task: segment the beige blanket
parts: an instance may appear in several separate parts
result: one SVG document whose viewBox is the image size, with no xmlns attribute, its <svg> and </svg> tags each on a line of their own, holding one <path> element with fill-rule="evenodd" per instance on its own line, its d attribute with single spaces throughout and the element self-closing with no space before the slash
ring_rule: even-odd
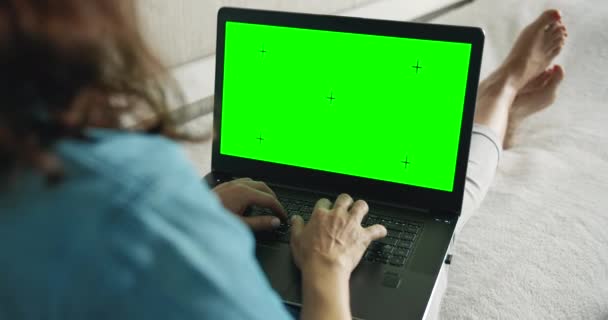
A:
<svg viewBox="0 0 608 320">
<path fill-rule="evenodd" d="M 568 43 L 558 62 L 565 66 L 566 76 L 558 100 L 553 107 L 529 119 L 522 127 L 517 137 L 517 146 L 504 153 L 494 185 L 479 211 L 464 228 L 455 247 L 455 256 L 450 272 L 450 282 L 442 308 L 442 318 L 451 319 L 608 319 L 608 2 L 601 0 L 574 1 L 570 0 L 535 1 L 515 0 L 478 0 L 472 4 L 437 20 L 438 23 L 481 25 L 486 31 L 487 40 L 483 64 L 484 75 L 492 69 L 506 54 L 518 31 L 545 8 L 561 8 L 569 31 Z"/>
<path fill-rule="evenodd" d="M 442 307 L 442 317 L 446 319 L 595 319 L 608 320 L 608 25 L 608 3 L 604 0 L 534 0 L 476 0 L 476 2 L 437 20 L 441 23 L 482 26 L 487 36 L 483 66 L 484 75 L 493 69 L 506 54 L 519 30 L 545 8 L 557 7 L 562 9 L 569 31 L 568 44 L 558 61 L 564 65 L 567 74 L 556 104 L 546 111 L 532 117 L 521 127 L 515 148 L 504 153 L 494 185 L 479 211 L 464 228 L 455 247 L 455 256 L 450 272 L 450 282 Z M 189 145 L 188 149 L 203 175 L 209 170 L 210 144 Z M 211 117 L 207 116 L 189 124 L 192 129 L 205 131 L 211 124 Z"/>
</svg>

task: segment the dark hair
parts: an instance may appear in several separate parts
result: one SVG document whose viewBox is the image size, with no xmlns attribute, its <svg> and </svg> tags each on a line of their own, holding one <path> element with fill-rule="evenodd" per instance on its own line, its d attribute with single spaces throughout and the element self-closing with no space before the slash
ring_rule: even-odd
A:
<svg viewBox="0 0 608 320">
<path fill-rule="evenodd" d="M 125 128 L 125 115 L 139 125 L 139 129 L 152 129 L 172 136 L 174 132 L 167 108 L 168 88 L 175 88 L 157 58 L 149 52 L 139 31 L 133 2 L 125 0 L 2 0 L 0 4 L 0 177 L 4 178 L 28 168 L 39 170 L 49 177 L 60 175 L 60 165 L 52 153 L 52 147 L 58 141 L 65 138 L 85 139 L 85 129 L 92 127 Z"/>
</svg>

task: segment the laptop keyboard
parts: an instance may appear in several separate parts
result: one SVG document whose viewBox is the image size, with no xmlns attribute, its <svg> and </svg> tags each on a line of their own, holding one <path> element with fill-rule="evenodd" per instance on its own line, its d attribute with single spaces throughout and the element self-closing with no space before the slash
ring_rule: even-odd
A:
<svg viewBox="0 0 608 320">
<path fill-rule="evenodd" d="M 418 222 L 378 215 L 371 211 L 363 221 L 362 226 L 367 227 L 376 224 L 380 224 L 386 227 L 388 234 L 385 238 L 372 242 L 365 253 L 363 259 L 367 261 L 384 264 L 388 264 L 399 267 L 403 267 L 406 263 L 413 249 L 414 244 L 421 232 L 423 224 Z M 279 201 L 281 202 L 288 213 L 289 217 L 293 215 L 300 215 L 307 222 L 310 218 L 316 201 L 288 198 L 290 197 L 279 196 Z M 288 243 L 290 239 L 290 226 L 283 223 L 280 227 L 272 232 L 273 239 L 281 242 Z M 272 215 L 271 209 L 265 209 L 253 207 L 249 215 L 251 216 L 266 215 Z"/>
</svg>

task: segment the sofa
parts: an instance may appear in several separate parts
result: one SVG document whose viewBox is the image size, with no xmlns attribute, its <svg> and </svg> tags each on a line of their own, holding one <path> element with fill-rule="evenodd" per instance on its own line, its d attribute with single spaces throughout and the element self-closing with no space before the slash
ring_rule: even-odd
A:
<svg viewBox="0 0 608 320">
<path fill-rule="evenodd" d="M 561 8 L 571 37 L 557 62 L 564 66 L 566 74 L 557 102 L 550 108 L 524 122 L 515 137 L 515 147 L 503 153 L 494 184 L 480 208 L 463 229 L 455 243 L 447 288 L 440 310 L 441 319 L 608 319 L 608 117 L 605 73 L 608 69 L 608 33 L 605 24 L 608 8 L 604 0 L 571 1 L 567 0 L 503 0 L 477 0 L 470 4 L 456 8 L 430 22 L 437 23 L 481 26 L 487 31 L 481 75 L 486 75 L 500 64 L 520 30 L 545 8 Z M 338 14 L 401 20 L 411 20 L 456 3 L 442 0 L 418 1 L 396 0 L 361 1 L 355 0 L 294 1 L 260 0 L 221 1 L 217 0 L 139 0 L 142 26 L 149 41 L 183 87 L 187 102 L 195 107 L 187 108 L 183 118 L 189 131 L 203 135 L 211 135 L 213 91 L 215 15 L 219 6 L 226 5 Z M 198 144 L 184 143 L 185 149 L 202 176 L 210 171 L 210 141 Z"/>
</svg>

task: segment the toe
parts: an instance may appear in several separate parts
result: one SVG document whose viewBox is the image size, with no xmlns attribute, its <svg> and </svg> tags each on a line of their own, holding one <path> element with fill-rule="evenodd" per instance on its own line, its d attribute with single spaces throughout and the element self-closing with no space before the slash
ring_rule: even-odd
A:
<svg viewBox="0 0 608 320">
<path fill-rule="evenodd" d="M 552 23 L 553 22 L 561 20 L 561 14 L 559 10 L 553 9 L 549 9 L 551 10 L 547 10 L 540 15 L 537 20 L 537 23 L 544 25 L 547 25 Z"/>
<path fill-rule="evenodd" d="M 565 42 L 566 38 L 562 36 L 557 36 L 547 43 L 544 48 L 545 48 L 545 52 L 550 53 L 554 51 L 554 50 L 558 48 L 562 48 L 565 44 Z"/>
<path fill-rule="evenodd" d="M 548 29 L 548 33 L 549 31 L 551 35 L 552 34 L 560 30 L 565 29 L 565 26 L 560 22 L 558 21 L 550 25 L 550 28 Z"/>
<path fill-rule="evenodd" d="M 562 40 L 562 39 L 557 38 L 559 39 L 556 39 L 546 43 L 543 48 L 546 55 L 550 55 L 557 47 L 560 47 Z"/>
<path fill-rule="evenodd" d="M 560 52 L 561 54 L 562 46 L 559 46 L 549 51 L 549 54 L 548 54 L 551 59 L 555 58 Z"/>
<path fill-rule="evenodd" d="M 557 33 L 552 35 L 551 38 L 551 42 L 552 46 L 554 46 L 561 42 L 565 40 L 566 38 L 564 35 L 564 33 L 559 32 Z"/>
<path fill-rule="evenodd" d="M 552 74 L 553 67 L 551 67 L 544 71 L 538 76 L 529 83 L 530 87 L 536 89 L 544 86 L 549 78 L 553 75 Z"/>
<path fill-rule="evenodd" d="M 562 26 L 564 26 L 558 21 L 553 23 L 548 26 L 547 31 L 548 32 L 551 34 L 557 30 Z"/>
<path fill-rule="evenodd" d="M 567 34 L 567 30 L 565 26 L 562 24 L 556 24 L 556 25 L 552 27 L 550 31 L 549 31 L 552 37 L 564 37 L 565 34 Z"/>
<path fill-rule="evenodd" d="M 564 78 L 565 76 L 565 72 L 564 68 L 560 65 L 555 65 L 552 70 L 551 75 L 552 75 L 548 82 L 548 86 L 554 86 L 559 85 Z"/>
<path fill-rule="evenodd" d="M 554 42 L 549 50 L 549 53 L 551 53 L 555 51 L 556 50 L 561 50 L 565 44 L 565 40 L 563 39 L 559 39 Z"/>
<path fill-rule="evenodd" d="M 561 28 L 554 31 L 553 32 L 551 36 L 553 40 L 558 39 L 560 39 L 565 38 L 567 33 L 566 32 L 565 28 Z"/>
<path fill-rule="evenodd" d="M 558 65 L 556 65 L 553 69 L 552 74 L 548 81 L 547 82 L 546 87 L 547 93 L 550 97 L 550 101 L 552 104 L 555 100 L 557 93 L 557 89 L 558 87 L 561 83 L 564 78 L 565 74 L 565 73 L 562 67 Z"/>
<path fill-rule="evenodd" d="M 523 88 L 518 91 L 518 95 L 520 95 L 538 91 L 543 89 L 546 85 L 548 81 L 553 75 L 554 66 L 547 69 L 541 73 L 535 78 L 529 81 Z"/>
</svg>

